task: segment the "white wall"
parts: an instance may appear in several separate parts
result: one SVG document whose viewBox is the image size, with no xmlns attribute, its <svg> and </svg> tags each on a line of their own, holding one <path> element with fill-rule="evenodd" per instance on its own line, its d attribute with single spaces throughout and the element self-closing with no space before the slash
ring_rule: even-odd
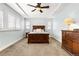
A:
<svg viewBox="0 0 79 59">
<path fill-rule="evenodd" d="M 13 44 L 17 41 L 23 38 L 24 32 L 24 21 L 23 17 L 16 12 L 12 9 L 6 5 L 4 4 L 0 4 L 0 11 L 1 9 L 4 13 L 4 19 L 3 17 L 4 23 L 4 28 L 7 28 L 7 23 L 8 17 L 8 13 L 11 13 L 15 15 L 15 17 L 19 17 L 21 20 L 21 28 L 23 29 L 19 30 L 16 30 L 12 31 L 14 30 L 9 31 L 11 30 L 5 31 L 0 31 L 0 51 Z"/>
<path fill-rule="evenodd" d="M 52 26 L 53 24 L 53 18 L 29 18 L 25 21 L 29 21 L 31 25 L 30 26 L 30 31 L 32 31 L 32 26 L 36 24 L 41 24 L 45 25 L 46 29 L 46 31 L 48 31 L 51 35 L 52 33 L 52 31 L 53 27 L 51 26 L 51 29 L 49 30 L 47 29 L 48 23 L 48 22 L 52 22 L 51 23 Z"/>
<path fill-rule="evenodd" d="M 60 42 L 62 42 L 62 37 L 61 30 L 67 29 L 67 25 L 64 24 L 64 19 L 70 17 L 71 17 L 75 20 L 73 21 L 77 21 L 76 22 L 79 26 L 79 4 L 75 3 L 71 4 L 68 5 L 66 4 L 64 5 L 67 7 L 63 8 L 62 12 L 60 9 L 60 13 L 56 14 L 55 18 L 53 20 L 53 33 L 55 38 Z M 66 6 L 66 5 L 67 5 L 68 6 Z M 63 7 L 64 7 L 64 6 L 63 5 Z"/>
</svg>

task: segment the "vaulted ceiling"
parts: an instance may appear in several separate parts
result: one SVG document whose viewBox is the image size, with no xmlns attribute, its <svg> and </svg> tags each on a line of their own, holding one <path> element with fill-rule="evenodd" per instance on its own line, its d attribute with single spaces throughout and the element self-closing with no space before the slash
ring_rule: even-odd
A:
<svg viewBox="0 0 79 59">
<path fill-rule="evenodd" d="M 35 6 L 37 4 L 38 3 L 7 3 L 7 5 L 8 5 L 20 14 L 24 17 L 32 18 L 33 17 L 42 17 L 53 18 L 53 16 L 57 11 L 61 10 L 61 8 L 63 4 L 59 3 L 42 3 L 41 6 L 45 6 L 49 5 L 49 8 L 47 9 L 42 9 L 43 11 L 43 13 L 41 13 L 37 10 L 33 12 L 30 12 L 34 9 L 36 8 L 32 7 L 31 7 L 26 4 L 30 4 Z"/>
</svg>

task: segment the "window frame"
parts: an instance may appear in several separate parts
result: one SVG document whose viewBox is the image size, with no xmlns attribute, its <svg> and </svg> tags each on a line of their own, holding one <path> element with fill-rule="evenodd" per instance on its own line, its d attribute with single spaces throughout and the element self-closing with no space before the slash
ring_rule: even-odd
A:
<svg viewBox="0 0 79 59">
<path fill-rule="evenodd" d="M 2 23 L 0 27 L 0 30 L 2 30 L 4 28 L 4 20 L 3 17 L 4 17 L 4 12 L 2 10 L 0 10 L 1 13 L 2 13 L 2 17 L 1 18 L 2 18 L 2 20 L 0 19 L 1 21 L 0 22 Z M 1 16 L 1 15 L 0 16 Z M 2 22 L 1 21 L 2 21 Z"/>
</svg>

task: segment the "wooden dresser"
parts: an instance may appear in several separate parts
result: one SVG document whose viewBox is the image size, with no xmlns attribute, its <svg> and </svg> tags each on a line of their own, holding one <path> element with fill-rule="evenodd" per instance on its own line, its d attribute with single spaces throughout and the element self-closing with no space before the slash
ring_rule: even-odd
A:
<svg viewBox="0 0 79 59">
<path fill-rule="evenodd" d="M 62 30 L 62 48 L 63 48 L 69 53 L 72 55 L 76 55 L 79 56 L 79 31 L 72 31 Z"/>
</svg>

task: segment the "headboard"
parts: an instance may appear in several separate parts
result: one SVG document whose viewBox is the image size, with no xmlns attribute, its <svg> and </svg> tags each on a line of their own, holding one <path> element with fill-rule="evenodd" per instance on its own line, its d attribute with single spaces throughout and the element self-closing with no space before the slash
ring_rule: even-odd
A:
<svg viewBox="0 0 79 59">
<path fill-rule="evenodd" d="M 33 25 L 33 30 L 36 29 L 43 29 L 45 32 L 45 26 L 43 25 Z"/>
</svg>

